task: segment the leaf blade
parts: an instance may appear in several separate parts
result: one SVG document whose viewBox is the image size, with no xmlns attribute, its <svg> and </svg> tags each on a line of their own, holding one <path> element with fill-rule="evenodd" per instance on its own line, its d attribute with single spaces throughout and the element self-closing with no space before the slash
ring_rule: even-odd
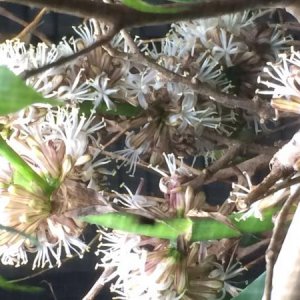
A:
<svg viewBox="0 0 300 300">
<path fill-rule="evenodd" d="M 265 280 L 265 276 L 266 276 L 265 272 L 262 274 L 250 284 L 237 296 L 231 299 L 234 300 L 245 300 L 262 299 L 264 290 Z"/>
<path fill-rule="evenodd" d="M 44 289 L 40 287 L 26 285 L 22 285 L 11 282 L 6 279 L 2 276 L 0 276 L 0 289 L 6 290 L 9 291 L 17 292 L 34 293 L 39 293 L 43 291 L 44 291 Z"/>
<path fill-rule="evenodd" d="M 43 97 L 43 95 L 37 92 L 31 87 L 26 85 L 24 81 L 7 68 L 3 66 L 0 66 L 0 115 L 5 115 L 16 112 L 26 107 L 35 103 L 42 103 L 46 104 L 57 105 L 61 104 L 61 102 L 57 100 L 53 99 L 47 99 Z"/>
</svg>

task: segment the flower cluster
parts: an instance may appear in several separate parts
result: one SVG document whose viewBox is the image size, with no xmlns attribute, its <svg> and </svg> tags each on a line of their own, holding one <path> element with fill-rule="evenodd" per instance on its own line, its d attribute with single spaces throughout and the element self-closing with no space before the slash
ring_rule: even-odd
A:
<svg viewBox="0 0 300 300">
<path fill-rule="evenodd" d="M 279 27 L 273 27 L 260 24 L 259 18 L 268 12 L 253 12 L 247 11 L 221 17 L 172 24 L 171 32 L 159 42 L 148 42 L 140 41 L 139 44 L 148 57 L 167 70 L 183 76 L 191 78 L 192 81 L 207 85 L 216 90 L 226 93 L 236 94 L 247 97 L 254 97 L 257 86 L 257 78 L 267 61 L 276 61 L 279 54 L 286 50 L 287 42 L 292 38 L 286 35 Z M 204 156 L 206 151 L 211 149 L 202 147 L 206 142 L 202 135 L 203 130 L 210 127 L 229 136 L 234 130 L 236 121 L 235 112 L 222 109 L 210 100 L 204 99 L 201 93 L 191 87 L 168 78 L 152 68 L 133 61 L 129 66 L 129 75 L 124 77 L 124 85 L 127 96 L 132 104 L 139 105 L 151 114 L 151 120 L 127 136 L 125 144 L 128 151 L 120 152 L 118 154 L 135 158 L 130 165 L 129 172 L 135 173 L 133 164 L 141 158 L 155 165 L 163 162 L 162 153 L 167 152 L 186 157 L 190 155 L 196 156 L 200 153 Z M 255 116 L 247 116 L 247 122 L 254 121 L 257 133 L 260 127 Z M 149 144 L 149 139 L 154 136 L 153 142 Z"/>
<path fill-rule="evenodd" d="M 9 124 L 10 133 L 6 142 L 26 163 L 37 176 L 48 183 L 49 189 L 45 189 L 38 183 L 21 177 L 6 159 L 1 158 L 3 167 L 0 178 L 1 184 L 0 202 L 1 206 L 1 224 L 9 228 L 14 228 L 15 231 L 0 230 L 0 254 L 2 263 L 18 266 L 27 262 L 27 251 L 36 253 L 32 268 L 59 265 L 64 252 L 68 257 L 74 252 L 80 255 L 88 248 L 79 237 L 84 227 L 82 223 L 63 215 L 68 211 L 89 204 L 98 203 L 97 195 L 89 192 L 88 187 L 93 179 L 86 174 L 96 174 L 96 162 L 89 148 L 95 140 L 95 134 L 104 126 L 103 122 L 92 125 L 94 117 L 92 113 L 87 119 L 84 115 L 79 115 L 79 109 L 72 107 L 49 109 L 43 117 L 31 124 Z M 94 168 L 93 172 L 89 172 L 90 168 Z"/>
<path fill-rule="evenodd" d="M 264 72 L 266 73 L 263 78 L 259 77 L 258 82 L 268 87 L 267 91 L 263 89 L 258 90 L 258 93 L 272 96 L 271 105 L 277 110 L 281 112 L 300 114 L 299 100 L 300 102 L 300 88 L 299 86 L 300 80 L 299 76 L 300 72 L 300 52 L 295 50 L 292 46 L 290 55 L 286 54 L 286 53 L 279 55 L 279 60 L 275 63 L 269 63 L 268 67 L 264 68 Z"/>
</svg>

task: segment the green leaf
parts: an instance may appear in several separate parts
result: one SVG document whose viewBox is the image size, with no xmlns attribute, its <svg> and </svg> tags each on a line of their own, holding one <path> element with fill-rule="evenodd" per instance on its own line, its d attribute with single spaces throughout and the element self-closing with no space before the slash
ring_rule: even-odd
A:
<svg viewBox="0 0 300 300">
<path fill-rule="evenodd" d="M 208 217 L 176 218 L 161 220 L 148 219 L 129 213 L 108 213 L 100 215 L 91 215 L 80 217 L 80 220 L 90 223 L 99 225 L 113 229 L 121 230 L 132 233 L 148 236 L 167 239 L 175 239 L 180 235 L 184 235 L 192 241 L 216 240 L 217 239 L 238 237 L 245 233 L 259 233 L 271 230 L 273 226 L 272 217 L 273 213 L 278 209 L 273 208 L 263 213 L 263 221 L 253 216 L 249 216 L 243 220 L 243 213 L 235 213 L 230 215 L 228 224 L 218 220 Z M 230 226 L 230 221 L 233 226 Z"/>
<path fill-rule="evenodd" d="M 237 227 L 236 229 L 225 224 L 224 223 L 211 218 L 206 218 L 200 217 L 198 218 L 192 218 L 193 222 L 193 228 L 192 232 L 191 241 L 215 240 L 224 238 L 228 238 L 237 237 L 241 236 L 241 233 Z"/>
<path fill-rule="evenodd" d="M 107 110 L 106 104 L 102 103 L 96 108 L 96 112 L 101 115 L 123 116 L 132 117 L 139 115 L 143 110 L 139 107 L 136 107 L 127 103 L 118 103 L 114 102 L 116 109 L 114 110 Z M 92 109 L 93 109 L 93 105 L 90 101 L 85 101 L 80 104 L 80 112 L 86 114 L 84 115 L 88 115 L 90 114 Z"/>
<path fill-rule="evenodd" d="M 122 0 L 122 3 L 127 6 L 138 11 L 149 13 L 165 14 L 174 13 L 174 14 L 179 13 L 185 11 L 189 9 L 189 7 L 185 5 L 176 5 L 172 4 L 168 5 L 169 4 L 163 5 L 153 5 L 142 0 Z"/>
<path fill-rule="evenodd" d="M 47 180 L 36 173 L 19 155 L 19 154 L 14 151 L 6 142 L 0 135 L 0 155 L 6 159 L 17 173 L 15 174 L 16 176 L 15 180 L 20 184 L 21 183 L 20 176 L 22 177 L 23 182 L 22 186 L 26 189 L 30 191 L 33 184 L 38 185 L 47 195 L 51 194 L 55 187 L 48 183 Z"/>
<path fill-rule="evenodd" d="M 92 215 L 81 217 L 80 216 L 80 220 L 93 224 L 100 225 L 106 227 L 124 231 L 136 234 L 172 240 L 183 234 L 189 235 L 191 231 L 192 225 L 191 220 L 182 218 L 176 218 L 163 220 L 159 220 L 149 219 L 135 215 L 127 213 L 107 213 L 100 215 Z"/>
<path fill-rule="evenodd" d="M 245 300 L 262 299 L 264 290 L 265 280 L 265 276 L 266 276 L 265 272 L 262 274 L 255 280 L 250 284 L 236 297 L 232 298 L 232 300 Z"/>
<path fill-rule="evenodd" d="M 243 216 L 247 215 L 249 213 L 247 212 L 242 212 L 234 213 L 229 216 L 230 221 L 242 232 L 245 233 L 262 233 L 271 230 L 273 227 L 273 223 L 272 219 L 274 214 L 279 210 L 279 207 L 272 207 L 262 212 L 262 220 L 261 220 L 256 217 L 252 215 L 250 215 L 244 218 Z"/>
<path fill-rule="evenodd" d="M 6 279 L 4 277 L 0 276 L 0 289 L 2 289 L 10 291 L 18 292 L 35 293 L 39 293 L 43 291 L 43 288 L 39 287 L 32 286 L 26 285 L 22 285 L 10 282 Z"/>
<path fill-rule="evenodd" d="M 62 103 L 57 100 L 44 98 L 41 94 L 37 92 L 31 87 L 27 86 L 25 82 L 11 71 L 4 66 L 0 66 L 0 115 L 4 115 L 16 112 L 20 110 L 29 105 L 36 103 L 45 103 L 53 105 L 59 105 Z"/>
</svg>

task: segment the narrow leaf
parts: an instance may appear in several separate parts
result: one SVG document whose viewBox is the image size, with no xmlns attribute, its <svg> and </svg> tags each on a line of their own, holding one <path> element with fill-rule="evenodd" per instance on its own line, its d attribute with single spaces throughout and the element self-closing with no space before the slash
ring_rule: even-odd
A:
<svg viewBox="0 0 300 300">
<path fill-rule="evenodd" d="M 31 87 L 27 86 L 23 80 L 8 69 L 4 66 L 0 66 L 0 115 L 4 115 L 16 112 L 20 110 L 29 105 L 36 103 L 45 103 L 53 105 L 58 105 L 62 103 L 57 100 L 49 99 L 44 98 L 41 94 L 37 92 Z"/>
<path fill-rule="evenodd" d="M 123 0 L 122 3 L 127 6 L 138 11 L 144 12 L 147 13 L 151 13 L 164 14 L 175 13 L 173 14 L 179 13 L 183 11 L 188 10 L 189 7 L 185 5 L 176 5 L 172 4 L 168 5 L 153 5 L 142 0 Z"/>
<path fill-rule="evenodd" d="M 34 293 L 38 293 L 43 291 L 43 288 L 39 287 L 32 286 L 26 285 L 22 285 L 10 282 L 6 279 L 4 277 L 0 276 L 0 289 L 2 289 L 10 291 L 19 292 Z"/>
<path fill-rule="evenodd" d="M 247 300 L 262 299 L 264 290 L 265 280 L 265 272 L 262 274 L 255 280 L 250 284 L 236 297 L 232 298 L 232 300 Z"/>
<path fill-rule="evenodd" d="M 81 217 L 80 216 L 80 220 L 90 223 L 99 225 L 114 229 L 121 230 L 132 233 L 139 234 L 147 236 L 160 238 L 172 240 L 183 234 L 190 235 L 192 223 L 189 219 L 178 218 L 162 220 L 147 219 L 147 218 L 127 213 L 107 213 L 100 215 L 92 215 Z"/>
<path fill-rule="evenodd" d="M 123 230 L 123 231 L 148 236 L 169 239 L 175 239 L 180 235 L 185 235 L 192 241 L 215 240 L 225 238 L 239 237 L 244 233 L 259 233 L 271 230 L 273 226 L 272 217 L 274 210 L 273 208 L 264 213 L 263 220 L 261 220 L 253 216 L 249 216 L 243 220 L 243 213 L 234 213 L 228 217 L 231 226 L 221 221 L 212 218 L 206 217 L 178 218 L 173 218 L 162 220 L 147 219 L 130 213 L 107 213 L 99 215 L 90 215 L 80 217 L 80 220 L 90 223 L 104 226 L 112 229 Z"/>
<path fill-rule="evenodd" d="M 18 176 L 23 176 L 24 180 L 30 185 L 25 185 L 24 188 L 31 188 L 32 183 L 34 183 L 40 186 L 40 187 L 45 193 L 49 194 L 52 192 L 53 188 L 47 181 L 36 173 L 12 148 L 8 145 L 4 139 L 0 136 L 0 155 L 4 157 L 7 161 L 9 161 L 11 165 L 14 169 L 17 172 Z"/>
<path fill-rule="evenodd" d="M 115 116 L 122 116 L 133 117 L 139 115 L 142 111 L 141 107 L 136 107 L 131 105 L 127 103 L 118 103 L 114 102 L 116 109 L 114 110 L 108 110 L 105 104 L 103 103 L 102 103 L 96 108 L 96 112 L 101 115 L 105 115 L 110 116 L 110 115 Z M 90 101 L 85 101 L 80 104 L 80 112 L 85 114 L 88 115 L 90 114 L 92 109 L 93 109 L 93 105 Z"/>
</svg>

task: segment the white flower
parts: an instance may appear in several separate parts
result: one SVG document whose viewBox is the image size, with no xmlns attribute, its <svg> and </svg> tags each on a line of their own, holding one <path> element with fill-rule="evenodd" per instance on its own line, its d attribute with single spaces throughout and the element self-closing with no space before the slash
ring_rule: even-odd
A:
<svg viewBox="0 0 300 300">
<path fill-rule="evenodd" d="M 115 193 L 117 197 L 112 201 L 115 203 L 121 204 L 123 206 L 132 209 L 140 209 L 150 207 L 156 202 L 148 201 L 147 198 L 137 193 L 133 194 L 129 188 L 124 184 L 120 185 L 125 188 L 128 193 L 128 195 L 124 194 L 120 194 L 116 190 Z"/>
<path fill-rule="evenodd" d="M 89 19 L 88 22 L 86 22 L 82 24 L 77 27 L 73 26 L 73 30 L 80 36 L 81 41 L 83 41 L 85 47 L 89 46 L 94 43 L 96 39 L 95 36 L 95 31 L 94 24 L 95 26 L 93 19 Z"/>
<path fill-rule="evenodd" d="M 124 149 L 116 151 L 114 152 L 117 154 L 123 157 L 125 157 L 124 158 L 123 162 L 118 166 L 120 167 L 125 166 L 129 166 L 128 173 L 130 173 L 132 177 L 134 175 L 136 170 L 136 166 L 139 161 L 142 154 L 146 153 L 149 148 L 150 144 L 150 142 L 145 142 L 136 148 L 132 145 L 131 139 L 135 132 L 131 132 L 126 136 Z"/>
<path fill-rule="evenodd" d="M 121 194 L 115 190 L 116 197 L 112 201 L 120 205 L 130 212 L 139 211 L 139 213 L 146 217 L 153 219 L 154 218 L 159 218 L 161 219 L 168 216 L 166 214 L 161 208 L 162 202 L 157 199 L 153 199 L 139 194 L 141 189 L 142 189 L 142 185 L 143 181 L 141 181 L 134 195 L 131 190 L 124 184 L 121 185 L 121 187 L 124 187 L 129 194 Z"/>
<path fill-rule="evenodd" d="M 105 125 L 104 121 L 92 125 L 95 117 L 92 112 L 88 118 L 83 114 L 79 116 L 79 108 L 72 107 L 70 108 L 66 108 L 58 108 L 55 110 L 49 110 L 45 120 L 42 124 L 44 137 L 47 140 L 59 140 L 63 141 L 65 149 L 65 154 L 70 155 L 75 165 L 78 165 L 79 161 L 83 155 L 85 155 L 90 139 L 96 143 L 97 143 L 93 135 L 96 132 L 102 129 Z"/>
<path fill-rule="evenodd" d="M 208 52 L 204 52 L 201 56 L 198 57 L 195 63 L 196 68 L 198 64 L 199 70 L 196 75 L 199 80 L 203 83 L 207 83 L 214 87 L 216 87 L 219 83 L 220 85 L 220 80 L 222 80 L 222 72 L 219 65 L 218 64 L 212 57 L 207 55 Z"/>
<path fill-rule="evenodd" d="M 81 78 L 84 71 L 84 69 L 80 69 L 80 71 L 76 74 L 71 69 L 68 75 L 69 75 L 66 79 L 66 81 L 70 84 L 68 85 L 60 85 L 57 90 L 57 91 L 54 92 L 55 97 L 56 96 L 60 99 L 69 100 L 73 102 L 91 101 L 94 100 L 94 96 L 91 90 L 89 85 L 86 81 L 82 83 L 80 83 Z"/>
<path fill-rule="evenodd" d="M 235 55 L 243 52 L 247 50 L 247 46 L 244 44 L 240 42 L 236 42 L 235 43 L 233 34 L 229 34 L 229 38 L 228 36 L 228 32 L 227 32 L 222 28 L 220 28 L 220 30 L 218 38 L 220 42 L 220 44 L 218 44 L 214 42 L 212 42 L 212 54 L 213 58 L 217 61 L 224 59 L 225 65 L 228 67 L 233 66 L 233 63 L 231 57 Z"/>
<path fill-rule="evenodd" d="M 29 50 L 30 60 L 30 61 L 34 68 L 37 68 L 48 64 L 53 62 L 57 60 L 58 54 L 57 46 L 53 45 L 50 47 L 48 46 L 44 43 L 38 43 L 36 47 L 35 47 L 31 45 Z M 50 71 L 55 71 L 51 69 L 45 72 L 50 73 Z"/>
<path fill-rule="evenodd" d="M 181 176 L 188 176 L 186 177 L 193 175 L 184 167 L 183 162 L 183 161 L 184 160 L 180 159 L 180 163 L 178 167 L 177 165 L 176 158 L 174 154 L 173 153 L 169 154 L 163 153 L 163 155 L 169 171 L 169 174 L 161 170 L 157 167 L 152 167 L 152 168 L 164 177 L 168 178 L 173 176 L 174 177 L 176 178 L 176 176 L 180 177 Z"/>
<path fill-rule="evenodd" d="M 97 265 L 105 269 L 113 267 L 114 271 L 106 280 L 106 283 L 116 277 L 115 281 L 111 286 L 111 290 L 119 295 L 116 299 L 129 299 L 127 300 L 138 299 L 152 300 L 161 299 L 173 299 L 169 295 L 175 295 L 177 289 L 183 289 L 185 286 L 177 286 L 176 283 L 184 284 L 186 281 L 180 281 L 178 277 L 185 276 L 180 271 L 181 264 L 177 262 L 177 258 L 173 255 L 176 249 L 170 250 L 168 241 L 151 238 L 142 238 L 138 236 L 122 233 L 117 231 L 109 232 L 105 232 L 101 231 L 102 235 L 99 249 L 96 254 L 103 254 L 103 258 L 101 259 L 101 263 Z M 155 250 L 152 251 L 146 251 L 147 245 Z"/>
<path fill-rule="evenodd" d="M 7 142 L 25 161 L 30 168 L 40 176 L 40 180 L 27 182 L 14 175 L 15 170 L 8 162 L 3 159 L 0 175 L 0 208 L 1 224 L 12 230 L 0 230 L 0 256 L 3 263 L 17 266 L 27 263 L 27 252 L 36 253 L 32 268 L 59 265 L 63 256 L 70 256 L 75 253 L 81 257 L 87 246 L 79 237 L 83 229 L 83 225 L 78 221 L 64 215 L 66 211 L 76 209 L 79 205 L 84 206 L 85 201 L 97 201 L 96 194 L 91 194 L 83 182 L 92 181 L 96 169 L 104 162 L 93 156 L 99 154 L 90 152 L 91 144 L 98 145 L 99 140 L 95 134 L 104 126 L 104 122 L 93 123 L 95 115 L 91 114 L 88 118 L 83 115 L 79 116 L 79 109 L 72 107 L 63 108 L 59 107 L 48 111 L 47 115 L 42 118 L 37 122 L 28 124 L 17 124 Z M 48 188 L 42 184 L 45 180 L 49 184 Z"/>
<path fill-rule="evenodd" d="M 169 114 L 168 118 L 168 122 L 172 125 L 179 125 L 178 129 L 181 133 L 188 127 L 186 126 L 191 126 L 195 128 L 199 127 L 200 125 L 216 129 L 216 128 L 220 127 L 221 119 L 222 118 L 213 116 L 217 114 L 214 103 L 204 106 L 202 110 L 198 110 L 195 106 L 196 100 L 194 93 L 188 93 L 184 95 L 181 106 L 181 111 L 178 113 Z"/>
<path fill-rule="evenodd" d="M 25 46 L 25 43 L 21 42 L 18 40 L 6 40 L 6 42 L 0 44 L 0 65 L 5 66 L 7 67 L 17 75 L 21 74 L 24 71 L 30 68 L 31 66 L 29 56 Z"/>
<path fill-rule="evenodd" d="M 300 66 L 300 53 L 291 48 L 291 55 L 289 56 L 286 54 L 279 54 L 279 62 L 275 63 L 268 63 L 268 67 L 264 69 L 264 73 L 265 71 L 272 81 L 267 80 L 263 80 L 259 77 L 257 82 L 267 86 L 269 90 L 258 90 L 257 92 L 260 94 L 272 95 L 273 98 L 279 98 L 284 97 L 287 99 L 294 98 L 292 97 L 300 98 L 300 90 L 299 85 L 300 81 L 298 73 Z"/>
<path fill-rule="evenodd" d="M 155 86 L 156 82 L 156 76 L 157 74 L 155 70 L 146 70 L 142 71 L 139 71 L 139 73 L 129 73 L 127 77 L 125 79 L 125 86 L 129 97 L 136 98 L 137 98 L 139 104 L 143 109 L 147 109 L 148 107 L 147 97 L 151 91 L 151 88 Z"/>
<path fill-rule="evenodd" d="M 27 264 L 28 262 L 27 252 L 25 250 L 24 244 L 24 240 L 19 240 L 19 241 L 11 245 L 6 244 L 0 246 L 0 251 L 1 263 L 4 265 L 12 265 L 16 267 Z"/>
<path fill-rule="evenodd" d="M 175 34 L 179 35 L 183 40 L 180 55 L 184 55 L 189 53 L 194 56 L 196 44 L 199 42 L 199 38 L 204 47 L 208 48 L 208 44 L 209 42 L 206 33 L 209 29 L 215 28 L 218 24 L 218 18 L 206 18 L 208 19 L 195 20 L 187 22 L 182 22 L 171 25 L 174 30 Z"/>
<path fill-rule="evenodd" d="M 70 256 L 72 250 L 81 255 L 88 248 L 78 237 L 80 230 L 74 222 L 60 219 L 52 215 L 52 204 L 50 200 L 39 188 L 32 183 L 31 192 L 20 186 L 16 185 L 10 185 L 6 188 L 2 189 L 0 195 L 1 205 L 0 210 L 1 224 L 13 229 L 11 230 L 1 230 L 0 235 L 0 249 L 1 263 L 6 264 L 13 265 L 17 267 L 28 262 L 26 251 L 37 252 L 36 256 L 33 263 L 33 268 L 38 267 L 53 266 L 52 262 L 53 256 L 55 260 L 55 264 L 60 265 L 63 254 L 61 250 L 63 245 L 66 255 Z"/>
<path fill-rule="evenodd" d="M 122 283 L 128 279 L 126 278 L 130 278 L 130 273 L 136 270 L 143 270 L 143 262 L 141 259 L 141 255 L 143 255 L 143 250 L 137 249 L 140 241 L 140 237 L 136 235 L 122 233 L 117 231 L 109 232 L 104 231 L 100 230 L 101 235 L 100 238 L 100 243 L 96 252 L 96 256 L 97 255 L 101 254 L 101 263 L 97 264 L 96 267 L 113 268 L 115 271 L 107 278 L 107 282 L 117 277 L 115 285 L 118 289 L 123 285 Z"/>
<path fill-rule="evenodd" d="M 265 12 L 245 10 L 246 11 L 231 14 L 227 14 L 219 17 L 218 19 L 220 27 L 224 27 L 223 28 L 237 36 L 241 34 L 240 33 L 241 29 L 253 24 L 256 19 L 265 13 Z"/>
<path fill-rule="evenodd" d="M 77 53 L 76 41 L 75 43 L 74 37 L 72 37 L 67 41 L 66 37 L 63 37 L 62 39 L 57 46 L 58 51 L 59 55 L 59 58 L 66 56 L 68 56 L 74 54 L 76 51 Z M 70 64 L 72 67 L 79 61 L 75 60 L 68 63 L 68 67 L 70 67 Z"/>
<path fill-rule="evenodd" d="M 97 107 L 104 101 L 108 109 L 109 110 L 113 110 L 116 108 L 115 104 L 111 101 L 110 96 L 115 93 L 119 90 L 116 88 L 108 88 L 108 83 L 109 79 L 103 72 L 102 74 L 97 76 L 94 80 L 90 80 L 90 86 L 94 88 L 95 89 L 94 96 L 94 105 L 95 109 Z"/>
<path fill-rule="evenodd" d="M 40 242 L 36 250 L 36 255 L 34 260 L 32 269 L 40 268 L 44 268 L 48 265 L 49 269 L 56 265 L 59 266 L 61 265 L 61 260 L 56 250 L 56 245 L 49 243 L 46 237 L 45 232 L 39 232 L 38 237 L 38 239 Z M 54 265 L 53 262 L 53 257 L 54 259 Z"/>
</svg>

